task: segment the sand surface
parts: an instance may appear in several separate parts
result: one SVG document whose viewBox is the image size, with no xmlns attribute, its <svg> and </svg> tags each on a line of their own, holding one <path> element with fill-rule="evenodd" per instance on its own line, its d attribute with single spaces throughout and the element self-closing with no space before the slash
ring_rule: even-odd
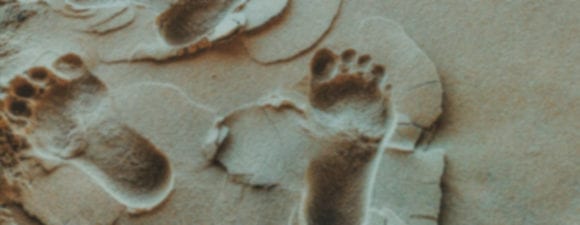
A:
<svg viewBox="0 0 580 225">
<path fill-rule="evenodd" d="M 464 1 L 286 0 L 120 0 L 0 0 L 0 225 L 136 225 L 185 224 L 278 225 L 451 225 L 474 224 L 537 225 L 552 224 L 577 225 L 580 220 L 580 19 L 580 1 Z"/>
</svg>

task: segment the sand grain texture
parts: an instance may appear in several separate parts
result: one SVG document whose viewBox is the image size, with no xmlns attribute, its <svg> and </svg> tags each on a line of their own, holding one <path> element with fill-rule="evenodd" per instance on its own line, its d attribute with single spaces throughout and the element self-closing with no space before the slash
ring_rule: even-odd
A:
<svg viewBox="0 0 580 225">
<path fill-rule="evenodd" d="M 552 224 L 575 225 L 580 221 L 580 124 L 578 118 L 580 114 L 580 45 L 578 39 L 580 3 L 573 1 L 451 1 L 384 1 L 222 0 L 214 1 L 192 0 L 48 0 L 44 1 L 0 0 L 0 225 L 136 225 L 182 224 L 267 225 L 367 225 Z"/>
</svg>

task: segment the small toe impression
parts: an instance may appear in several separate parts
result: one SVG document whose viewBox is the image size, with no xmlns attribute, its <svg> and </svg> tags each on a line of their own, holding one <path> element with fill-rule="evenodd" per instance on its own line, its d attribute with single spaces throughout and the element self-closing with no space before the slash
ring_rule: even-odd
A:
<svg viewBox="0 0 580 225">
<path fill-rule="evenodd" d="M 384 66 L 380 65 L 374 65 L 371 71 L 371 75 L 372 74 L 376 77 L 381 78 L 383 77 L 385 73 L 385 69 Z"/>
<path fill-rule="evenodd" d="M 311 65 L 310 65 L 312 76 L 313 74 L 313 79 L 321 79 L 328 78 L 332 73 L 336 65 L 336 61 L 337 56 L 333 52 L 328 49 L 322 49 L 317 51 L 311 61 Z"/>
<path fill-rule="evenodd" d="M 37 93 L 37 88 L 26 79 L 22 77 L 18 76 L 17 76 L 12 80 L 10 81 L 9 90 L 10 88 L 10 93 L 16 96 L 24 98 L 30 98 L 34 97 Z"/>
<path fill-rule="evenodd" d="M 60 57 L 53 63 L 53 67 L 60 70 L 76 70 L 81 69 L 84 67 L 84 63 L 80 57 L 76 54 L 72 53 L 68 53 Z"/>
<path fill-rule="evenodd" d="M 341 58 L 343 62 L 347 63 L 351 63 L 355 57 L 357 53 L 356 52 L 354 49 L 348 49 L 344 51 L 343 51 L 341 55 Z"/>
<path fill-rule="evenodd" d="M 26 100 L 12 97 L 9 97 L 5 102 L 5 106 L 12 115 L 20 117 L 29 117 L 32 115 L 32 111 L 30 107 L 30 104 Z"/>
<path fill-rule="evenodd" d="M 79 55 L 73 53 L 69 53 L 62 56 L 55 60 L 52 66 L 56 70 L 62 75 L 66 76 L 69 79 L 74 79 L 82 76 L 87 74 L 88 70 L 87 70 L 83 61 Z"/>
<path fill-rule="evenodd" d="M 374 64 L 376 65 L 373 65 L 369 72 L 371 82 L 377 84 L 381 82 L 385 75 L 385 67 L 382 65 Z"/>
<path fill-rule="evenodd" d="M 362 55 L 358 58 L 357 63 L 359 66 L 360 67 L 365 67 L 369 64 L 371 60 L 371 56 L 367 54 L 363 55 Z"/>
<path fill-rule="evenodd" d="M 28 68 L 27 75 L 32 79 L 38 81 L 45 81 L 51 76 L 51 72 L 45 67 L 33 67 L 29 69 Z"/>
</svg>

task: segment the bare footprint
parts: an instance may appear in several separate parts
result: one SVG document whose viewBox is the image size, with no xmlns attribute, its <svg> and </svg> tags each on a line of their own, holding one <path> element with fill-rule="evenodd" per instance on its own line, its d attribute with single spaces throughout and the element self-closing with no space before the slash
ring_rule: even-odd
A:
<svg viewBox="0 0 580 225">
<path fill-rule="evenodd" d="M 174 4 L 167 10 L 157 17 L 157 22 L 161 35 L 168 44 L 175 45 L 189 45 L 194 46 L 205 39 L 212 41 L 228 35 L 234 32 L 245 24 L 245 17 L 240 11 L 247 1 L 245 0 L 216 0 L 212 1 L 204 0 L 180 0 Z"/>
<path fill-rule="evenodd" d="M 133 26 L 145 29 L 138 29 L 145 38 L 137 41 L 132 41 L 125 46 L 126 51 L 115 56 L 104 56 L 103 60 L 109 62 L 116 62 L 130 60 L 164 60 L 193 54 L 231 40 L 238 36 L 268 25 L 273 20 L 283 13 L 289 4 L 287 0 L 206 0 L 174 0 L 176 1 L 165 9 L 145 3 L 146 8 L 156 8 L 165 10 L 160 15 L 142 12 L 139 14 L 156 15 L 155 22 L 159 28 L 155 30 L 146 29 L 151 22 L 148 18 L 136 19 Z M 111 53 L 104 53 L 104 55 L 111 55 Z"/>
<path fill-rule="evenodd" d="M 338 55 L 327 49 L 321 49 L 315 53 L 310 66 L 311 73 L 310 102 L 313 108 L 311 121 L 316 126 L 311 130 L 324 141 L 330 143 L 327 148 L 323 149 L 310 163 L 306 173 L 308 188 L 304 200 L 303 210 L 305 223 L 311 225 L 353 225 L 363 224 L 368 210 L 370 189 L 381 153 L 378 147 L 381 141 L 390 137 L 395 119 L 390 100 L 390 86 L 384 82 L 385 70 L 383 65 L 373 64 L 370 55 L 358 55 L 354 49 L 348 49 Z"/>
<path fill-rule="evenodd" d="M 54 63 L 53 67 L 64 74 L 75 78 L 64 79 L 45 67 L 34 67 L 26 71 L 27 76 L 16 76 L 10 82 L 3 102 L 6 116 L 12 123 L 12 127 L 26 134 L 27 140 L 31 146 L 31 154 L 43 158 L 71 164 L 79 168 L 91 177 L 116 199 L 133 211 L 148 210 L 160 204 L 168 195 L 172 188 L 173 179 L 170 164 L 166 156 L 147 139 L 120 121 L 116 120 L 109 103 L 106 86 L 86 69 L 80 57 L 74 54 L 68 54 L 61 57 Z"/>
</svg>

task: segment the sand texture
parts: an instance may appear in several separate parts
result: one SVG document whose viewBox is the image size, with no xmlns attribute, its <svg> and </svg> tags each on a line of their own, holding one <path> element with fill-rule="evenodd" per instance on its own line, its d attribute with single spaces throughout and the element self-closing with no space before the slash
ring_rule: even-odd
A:
<svg viewBox="0 0 580 225">
<path fill-rule="evenodd" d="M 432 225 L 544 225 L 549 224 L 580 225 L 580 1 L 428 1 L 322 0 L 0 0 L 0 225 Z"/>
</svg>

